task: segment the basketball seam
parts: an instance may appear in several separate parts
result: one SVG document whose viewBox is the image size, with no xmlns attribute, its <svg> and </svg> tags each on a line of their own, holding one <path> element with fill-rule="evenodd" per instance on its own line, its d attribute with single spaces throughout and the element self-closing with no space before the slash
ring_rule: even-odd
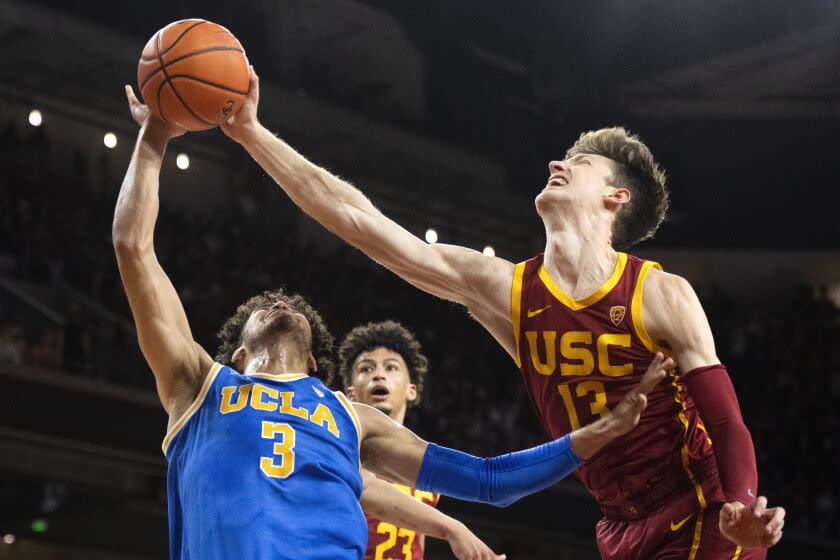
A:
<svg viewBox="0 0 840 560">
<path fill-rule="evenodd" d="M 236 47 L 213 47 L 194 52 L 180 57 L 164 64 L 161 59 L 161 66 L 150 74 L 146 78 L 140 86 L 141 91 L 146 83 L 159 72 L 165 68 L 175 63 L 196 55 L 203 54 L 208 52 L 223 51 L 234 51 L 244 53 L 243 50 Z"/>
<path fill-rule="evenodd" d="M 161 85 L 158 91 L 158 100 L 160 97 L 160 92 L 164 84 L 168 84 L 177 98 L 181 103 L 198 121 L 211 126 L 217 126 L 216 124 L 205 120 L 197 115 L 182 98 L 173 84 L 170 80 L 162 59 L 162 54 L 160 50 L 160 44 L 161 38 L 159 33 L 158 36 L 158 56 L 164 76 L 164 81 Z M 159 109 L 162 109 L 162 105 L 159 102 Z"/>
<path fill-rule="evenodd" d="M 243 96 L 247 95 L 247 91 L 244 92 L 223 86 L 216 83 L 212 82 L 199 78 L 190 75 L 182 74 L 178 74 L 167 77 L 170 82 L 177 78 L 192 80 L 201 83 L 212 86 L 225 91 Z"/>
<path fill-rule="evenodd" d="M 165 122 L 169 122 L 166 116 L 161 103 L 161 96 L 162 88 L 168 83 L 166 79 L 166 74 L 164 71 L 164 80 L 159 86 L 157 92 L 157 106 L 161 116 Z M 162 57 L 159 53 L 160 53 L 160 40 L 161 42 L 160 32 L 158 32 L 157 37 L 156 43 L 158 54 L 156 58 L 160 64 L 162 69 L 163 64 Z M 141 95 L 142 93 L 142 86 L 141 88 Z"/>
<path fill-rule="evenodd" d="M 161 52 L 160 47 L 160 37 L 161 33 L 158 31 L 158 42 L 157 40 L 158 53 L 156 56 L 149 58 L 143 57 L 141 53 L 141 60 L 153 60 L 156 58 L 160 59 L 161 56 L 167 52 L 168 52 L 191 30 L 201 24 L 208 23 L 205 19 L 194 24 L 182 32 L 170 46 L 165 50 Z"/>
</svg>

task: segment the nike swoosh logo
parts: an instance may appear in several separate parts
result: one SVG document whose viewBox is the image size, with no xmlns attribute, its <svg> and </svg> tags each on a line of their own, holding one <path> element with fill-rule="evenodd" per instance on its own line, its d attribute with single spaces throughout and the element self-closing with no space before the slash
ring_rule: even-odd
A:
<svg viewBox="0 0 840 560">
<path fill-rule="evenodd" d="M 527 312 L 527 317 L 530 318 L 535 316 L 542 312 L 551 307 L 551 305 L 550 305 L 543 308 L 533 311 L 529 310 Z"/>
<path fill-rule="evenodd" d="M 672 522 L 670 523 L 670 527 L 671 531 L 676 531 L 682 527 L 690 518 L 692 518 L 695 514 L 692 513 L 682 520 L 677 523 Z"/>
</svg>

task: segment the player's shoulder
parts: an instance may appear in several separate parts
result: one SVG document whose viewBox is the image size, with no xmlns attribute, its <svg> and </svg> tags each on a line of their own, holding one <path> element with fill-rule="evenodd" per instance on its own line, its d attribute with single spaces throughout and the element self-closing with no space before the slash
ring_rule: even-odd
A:
<svg viewBox="0 0 840 560">
<path fill-rule="evenodd" d="M 661 298 L 667 303 L 675 303 L 687 298 L 696 298 L 695 292 L 690 282 L 682 276 L 672 273 L 666 272 L 656 267 L 651 268 L 645 283 L 645 300 L 650 296 Z"/>
<path fill-rule="evenodd" d="M 652 268 L 643 288 L 643 314 L 647 322 L 659 323 L 663 321 L 668 322 L 674 317 L 680 317 L 686 320 L 690 317 L 703 315 L 703 309 L 695 290 L 687 279 L 679 275 Z"/>
</svg>

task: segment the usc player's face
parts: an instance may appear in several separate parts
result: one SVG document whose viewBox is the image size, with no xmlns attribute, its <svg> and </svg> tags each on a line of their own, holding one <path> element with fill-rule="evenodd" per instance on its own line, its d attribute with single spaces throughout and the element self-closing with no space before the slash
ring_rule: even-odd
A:
<svg viewBox="0 0 840 560">
<path fill-rule="evenodd" d="M 354 362 L 352 373 L 352 384 L 347 391 L 349 397 L 354 401 L 370 405 L 397 420 L 401 422 L 409 402 L 416 400 L 417 396 L 416 386 L 410 381 L 409 372 L 404 360 L 400 354 L 383 347 L 379 347 L 372 350 L 360 353 Z"/>
<path fill-rule="evenodd" d="M 572 207 L 575 213 L 586 212 L 600 212 L 609 206 L 605 203 L 619 191 L 628 191 L 610 185 L 614 172 L 614 162 L 603 156 L 592 154 L 579 154 L 568 159 L 551 161 L 548 166 L 549 172 L 546 186 L 537 196 L 535 202 L 538 212 L 544 221 L 556 215 L 567 215 Z"/>
</svg>

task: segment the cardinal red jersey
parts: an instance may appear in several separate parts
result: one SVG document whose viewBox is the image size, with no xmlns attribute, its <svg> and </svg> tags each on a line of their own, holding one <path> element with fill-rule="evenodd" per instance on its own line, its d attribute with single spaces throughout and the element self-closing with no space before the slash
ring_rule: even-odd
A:
<svg viewBox="0 0 840 560">
<path fill-rule="evenodd" d="M 553 439 L 605 416 L 637 383 L 649 365 L 657 348 L 642 324 L 642 295 L 645 278 L 652 267 L 662 268 L 656 263 L 620 253 L 612 276 L 593 294 L 577 301 L 563 293 L 553 282 L 543 267 L 543 254 L 515 266 L 512 290 L 512 319 L 516 336 L 518 364 L 531 398 L 545 429 Z M 608 519 L 640 519 L 685 493 L 695 494 L 703 509 L 709 496 L 703 496 L 703 482 L 718 478 L 711 444 L 693 402 L 676 369 L 648 395 L 648 405 L 636 428 L 603 449 L 577 471 L 577 475 L 599 503 Z"/>
<path fill-rule="evenodd" d="M 398 527 L 390 523 L 371 517 L 367 517 L 368 529 L 368 546 L 363 560 L 423 560 L 424 554 L 423 541 L 423 535 L 409 529 Z M 440 494 L 417 490 L 410 487 L 394 483 L 395 487 L 405 492 L 416 499 L 432 507 L 436 507 L 440 499 Z"/>
</svg>

